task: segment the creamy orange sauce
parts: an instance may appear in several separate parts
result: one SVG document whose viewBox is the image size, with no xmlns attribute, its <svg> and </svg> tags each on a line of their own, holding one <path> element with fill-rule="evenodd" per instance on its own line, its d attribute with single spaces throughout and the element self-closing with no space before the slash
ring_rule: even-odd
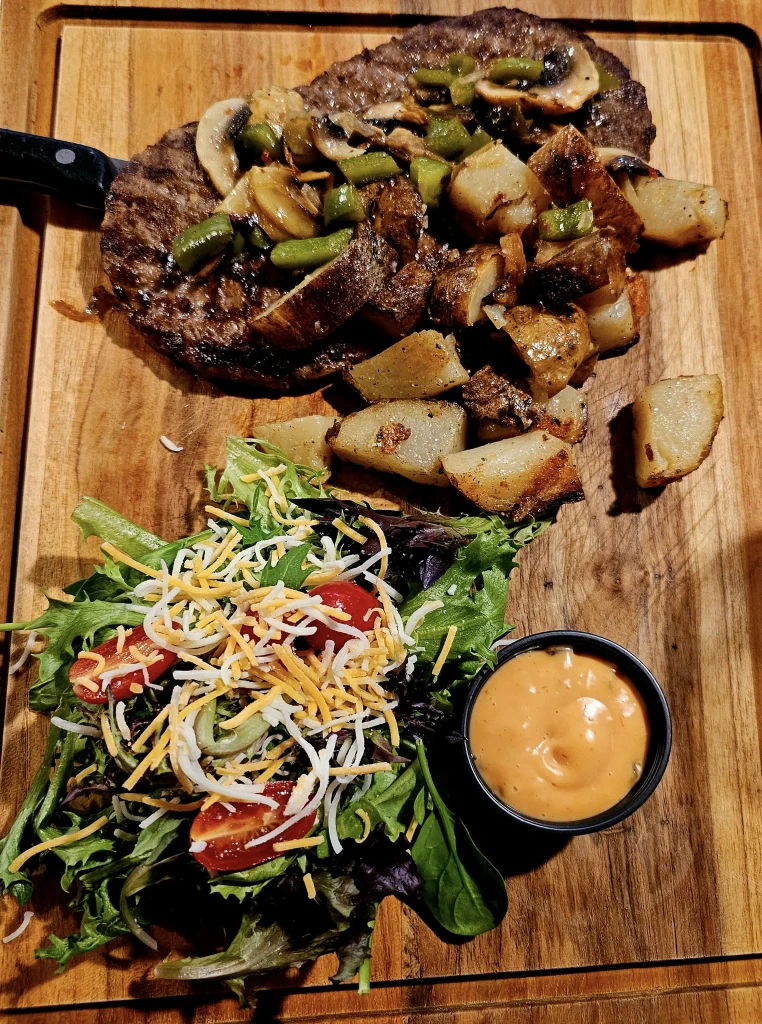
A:
<svg viewBox="0 0 762 1024">
<path fill-rule="evenodd" d="M 568 648 L 524 652 L 501 665 L 480 690 L 472 709 L 469 740 L 477 769 L 487 785 L 503 803 L 530 817 L 552 821 L 576 821 L 601 813 L 621 801 L 641 776 L 649 742 L 648 719 L 641 696 L 615 666 L 592 655 L 576 653 Z"/>
</svg>

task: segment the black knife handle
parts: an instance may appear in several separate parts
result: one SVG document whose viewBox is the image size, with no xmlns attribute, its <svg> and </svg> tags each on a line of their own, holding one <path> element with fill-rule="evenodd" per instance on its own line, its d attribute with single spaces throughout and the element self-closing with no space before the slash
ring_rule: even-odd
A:
<svg viewBox="0 0 762 1024">
<path fill-rule="evenodd" d="M 80 206 L 102 211 L 106 195 L 118 170 L 112 161 L 100 151 L 89 147 L 7 129 L 0 129 L 0 181 L 6 181 L 37 191 L 56 194 Z"/>
</svg>

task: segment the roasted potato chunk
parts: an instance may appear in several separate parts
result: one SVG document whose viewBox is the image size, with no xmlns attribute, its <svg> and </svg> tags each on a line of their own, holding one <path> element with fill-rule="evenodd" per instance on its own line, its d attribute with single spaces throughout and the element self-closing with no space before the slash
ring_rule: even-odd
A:
<svg viewBox="0 0 762 1024">
<path fill-rule="evenodd" d="M 671 247 L 678 248 L 701 244 L 721 237 L 724 233 L 727 216 L 727 206 L 716 187 L 660 177 L 623 176 L 621 180 L 624 194 L 643 220 L 644 226 L 643 238 Z"/>
<path fill-rule="evenodd" d="M 449 327 L 469 327 L 485 316 L 482 307 L 482 301 L 493 292 L 503 279 L 505 272 L 505 260 L 500 246 L 483 244 L 471 247 L 439 273 L 434 284 L 429 303 L 429 313 L 433 321 Z"/>
<path fill-rule="evenodd" d="M 377 194 L 370 204 L 370 217 L 373 228 L 380 235 L 397 251 L 403 264 L 412 260 L 416 254 L 423 229 L 426 213 L 426 208 L 418 192 L 407 177 L 400 175 L 378 186 L 370 185 L 369 189 L 378 188 Z"/>
<path fill-rule="evenodd" d="M 455 166 L 449 186 L 449 197 L 461 228 L 471 237 L 478 240 L 497 237 L 514 232 L 521 233 L 549 203 L 549 198 L 536 176 L 523 162 L 500 143 L 495 142 L 482 148 Z"/>
<path fill-rule="evenodd" d="M 614 301 L 610 301 L 607 288 L 579 299 L 579 304 L 586 311 L 592 342 L 601 354 L 623 348 L 638 340 L 641 320 L 648 310 L 648 293 L 643 275 L 632 273 L 628 267 L 627 286 Z"/>
<path fill-rule="evenodd" d="M 435 278 L 434 272 L 419 262 L 411 261 L 392 277 L 378 295 L 361 310 L 362 317 L 378 326 L 385 334 L 394 339 L 403 338 L 412 332 L 426 312 L 428 300 Z"/>
<path fill-rule="evenodd" d="M 451 483 L 469 499 L 486 511 L 501 513 L 516 521 L 540 514 L 565 502 L 583 500 L 584 494 L 576 469 L 571 447 L 543 430 L 532 432 L 447 456 L 442 460 L 445 471 Z"/>
<path fill-rule="evenodd" d="M 378 403 L 348 416 L 339 424 L 337 432 L 328 440 L 336 455 L 348 461 L 384 472 L 397 473 L 417 483 L 446 487 L 447 480 L 442 467 L 442 457 L 464 449 L 466 441 L 466 414 L 461 406 L 445 401 L 402 400 Z"/>
<path fill-rule="evenodd" d="M 312 415 L 274 423 L 260 424 L 255 428 L 254 435 L 279 447 L 294 462 L 317 470 L 330 468 L 333 452 L 326 439 L 327 432 L 335 426 L 336 416 Z"/>
<path fill-rule="evenodd" d="M 724 414 L 722 382 L 717 374 L 686 376 L 661 381 L 646 388 L 633 402 L 634 440 L 636 477 L 638 485 L 644 488 L 657 487 L 679 479 L 698 468 L 710 452 L 715 435 Z"/>
<path fill-rule="evenodd" d="M 507 234 L 500 239 L 500 245 L 504 260 L 504 270 L 505 276 L 493 294 L 493 301 L 503 306 L 515 306 L 518 302 L 519 288 L 524 282 L 527 266 L 523 245 L 520 236 L 516 234 Z"/>
<path fill-rule="evenodd" d="M 637 240 L 643 231 L 643 223 L 639 214 L 617 185 L 586 138 L 572 125 L 567 125 L 529 158 L 528 165 L 538 178 L 557 206 L 564 207 L 585 198 L 592 203 L 596 227 L 608 230 L 614 233 L 626 251 L 634 251 L 637 247 Z"/>
<path fill-rule="evenodd" d="M 510 337 L 515 354 L 527 366 L 530 391 L 535 399 L 545 401 L 567 386 L 577 370 L 594 352 L 585 313 L 572 304 L 567 312 L 552 312 L 536 305 L 521 305 L 506 310 L 503 329 Z"/>
<path fill-rule="evenodd" d="M 625 285 L 625 251 L 615 238 L 595 231 L 588 235 L 568 243 L 542 243 L 538 250 L 535 260 L 528 268 L 526 282 L 541 301 L 551 305 L 562 306 L 587 294 L 607 287 L 612 299 L 622 291 Z"/>
<path fill-rule="evenodd" d="M 340 255 L 306 276 L 296 287 L 280 298 L 252 321 L 251 328 L 270 339 L 278 347 L 291 350 L 304 348 L 333 332 L 380 292 L 396 267 L 396 255 L 393 249 L 364 222 L 358 225 L 353 239 Z"/>
<path fill-rule="evenodd" d="M 533 429 L 542 429 L 570 443 L 577 443 L 585 437 L 587 426 L 587 402 L 583 393 L 571 387 L 567 387 L 545 403 L 537 402 L 525 389 L 494 370 L 490 365 L 478 371 L 463 388 L 464 405 L 471 416 L 479 421 L 477 432 L 480 440 L 492 441 L 515 436 Z"/>
<path fill-rule="evenodd" d="M 426 330 L 412 334 L 371 358 L 351 367 L 344 376 L 360 393 L 367 402 L 374 402 L 395 399 L 427 398 L 438 395 L 458 385 L 466 383 L 470 377 L 457 356 L 454 335 L 444 336 L 436 330 Z"/>
</svg>

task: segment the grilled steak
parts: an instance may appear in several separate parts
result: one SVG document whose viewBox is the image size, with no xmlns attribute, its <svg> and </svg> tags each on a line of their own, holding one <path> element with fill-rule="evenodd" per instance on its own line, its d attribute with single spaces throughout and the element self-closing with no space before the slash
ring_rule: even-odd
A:
<svg viewBox="0 0 762 1024">
<path fill-rule="evenodd" d="M 377 347 L 366 331 L 338 330 L 329 340 L 296 352 L 283 351 L 255 332 L 253 320 L 290 288 L 264 257 L 226 254 L 191 277 L 180 271 L 171 256 L 172 238 L 190 225 L 209 217 L 220 198 L 195 155 L 195 123 L 171 131 L 133 160 L 114 182 L 107 201 L 101 245 L 103 264 L 121 306 L 154 346 L 206 378 L 281 390 L 324 377 L 370 355 Z M 389 43 L 333 66 L 300 91 L 309 106 L 325 110 L 355 110 L 398 97 L 406 90 L 407 75 L 419 65 L 440 66 L 452 51 L 467 51 L 482 60 L 510 52 L 539 57 L 551 49 L 582 43 L 595 60 L 620 79 L 622 87 L 594 100 L 571 118 L 595 145 L 620 146 L 646 158 L 655 132 L 642 88 L 614 56 L 596 47 L 592 40 L 560 24 L 514 10 L 497 8 L 461 18 L 443 19 L 417 27 Z M 377 313 L 392 336 L 418 317 L 409 307 L 414 292 L 421 302 L 431 282 L 421 279 L 402 303 L 392 287 L 404 284 L 405 274 L 381 296 Z M 390 238 L 406 264 L 411 262 L 422 221 L 411 203 L 399 237 Z M 373 224 L 385 235 L 382 201 Z M 407 186 L 388 187 L 388 198 Z M 415 266 L 413 276 L 426 277 Z M 417 254 L 416 262 L 428 266 Z"/>
<path fill-rule="evenodd" d="M 252 331 L 251 320 L 283 294 L 264 257 L 228 256 L 192 277 L 183 273 L 171 258 L 171 241 L 176 234 L 211 215 L 220 198 L 198 162 L 195 151 L 195 123 L 172 130 L 133 161 L 115 180 L 107 201 L 101 245 L 102 261 L 120 303 L 134 324 L 145 331 L 151 343 L 197 373 L 210 379 L 287 390 L 297 381 L 305 382 L 325 377 L 372 354 L 375 348 L 367 339 L 333 336 L 329 343 L 286 354 Z"/>
<path fill-rule="evenodd" d="M 571 119 L 595 146 L 610 146 L 627 149 L 646 160 L 656 133 L 642 84 L 632 80 L 628 70 L 614 55 L 599 47 L 588 37 L 559 22 L 540 18 L 517 9 L 498 7 L 484 10 L 464 17 L 440 19 L 414 27 L 397 39 L 333 65 L 299 91 L 308 106 L 324 111 L 342 109 L 361 110 L 374 104 L 399 99 L 407 90 L 407 76 L 418 67 L 442 67 L 452 52 L 467 52 L 481 62 L 505 55 L 512 54 L 540 59 L 551 50 L 576 45 L 584 46 L 594 60 L 620 79 L 621 87 L 589 102 Z"/>
</svg>

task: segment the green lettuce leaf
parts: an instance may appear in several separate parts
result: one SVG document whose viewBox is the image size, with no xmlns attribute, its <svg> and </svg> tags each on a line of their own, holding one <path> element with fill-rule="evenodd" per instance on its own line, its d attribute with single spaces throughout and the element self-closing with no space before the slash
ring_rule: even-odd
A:
<svg viewBox="0 0 762 1024">
<path fill-rule="evenodd" d="M 114 545 L 135 559 L 142 560 L 147 554 L 164 546 L 166 542 L 134 523 L 99 500 L 85 496 L 80 500 L 71 517 L 80 530 L 83 542 L 93 535 Z"/>
<path fill-rule="evenodd" d="M 515 556 L 518 550 L 546 528 L 551 520 L 543 520 L 517 527 L 506 524 L 495 516 L 485 519 L 488 527 L 476 534 L 471 542 L 459 550 L 452 566 L 431 586 L 408 598 L 401 606 L 400 613 L 405 620 L 427 601 L 441 600 L 444 606 L 439 610 L 429 613 L 415 631 L 414 640 L 423 649 L 417 654 L 419 664 L 431 664 L 437 659 L 450 625 L 458 628 L 447 662 L 456 662 L 459 676 L 468 679 L 486 663 L 493 664 L 496 657 L 490 646 L 510 630 L 504 620 L 510 571 L 516 566 Z"/>
<path fill-rule="evenodd" d="M 84 868 L 94 866 L 90 863 L 96 855 L 113 854 L 117 844 L 101 829 L 93 835 L 61 847 L 49 851 L 64 863 L 65 870 L 61 880 L 61 887 L 68 892 Z M 37 830 L 42 842 L 77 831 L 85 826 L 87 822 L 75 814 L 69 812 L 70 825 L 65 828 L 49 826 Z"/>
<path fill-rule="evenodd" d="M 57 961 L 59 966 L 56 973 L 61 973 L 74 956 L 90 952 L 117 937 L 129 933 L 129 928 L 122 918 L 119 908 L 113 901 L 109 887 L 109 879 L 104 879 L 96 889 L 86 893 L 83 900 L 83 915 L 79 932 L 62 940 L 53 933 L 49 937 L 49 945 L 35 951 L 35 957 L 42 959 L 52 959 Z"/>
<path fill-rule="evenodd" d="M 263 470 L 274 468 L 282 464 L 288 468 L 278 476 L 278 485 L 283 494 L 297 504 L 299 498 L 322 497 L 327 495 L 320 481 L 320 474 L 311 468 L 295 464 L 277 447 L 265 441 L 232 437 L 228 437 L 226 445 L 226 464 L 218 482 L 207 466 L 207 485 L 214 501 L 222 501 L 234 499 L 246 505 L 250 509 L 252 525 L 258 524 L 266 537 L 282 532 L 283 528 L 271 515 L 269 504 L 270 493 L 264 481 L 260 479 L 244 482 L 244 478 Z"/>
<path fill-rule="evenodd" d="M 288 869 L 295 859 L 295 855 L 290 856 L 281 856 L 246 870 L 216 876 L 210 883 L 210 890 L 225 898 L 234 897 L 241 902 L 256 897 L 268 883 L 281 875 Z"/>
<path fill-rule="evenodd" d="M 142 625 L 143 614 L 133 610 L 123 604 L 88 600 L 69 602 L 48 598 L 49 605 L 46 611 L 36 619 L 30 622 L 0 624 L 0 632 L 12 630 L 33 630 L 48 637 L 48 645 L 42 653 L 34 656 L 39 659 L 39 680 L 43 683 L 53 680 L 60 669 L 71 665 L 75 659 L 74 642 L 79 641 L 88 646 L 99 631 L 106 627 Z"/>
<path fill-rule="evenodd" d="M 10 872 L 9 867 L 25 846 L 24 839 L 27 828 L 41 803 L 48 788 L 50 772 L 62 732 L 58 727 L 51 726 L 43 760 L 35 775 L 29 790 L 8 833 L 0 842 L 0 892 L 13 895 L 19 905 L 24 905 L 30 899 L 33 892 L 33 884 L 24 871 Z"/>
<path fill-rule="evenodd" d="M 276 585 L 280 581 L 284 582 L 285 587 L 296 590 L 301 589 L 305 581 L 315 570 L 315 565 L 309 565 L 306 569 L 301 566 L 311 549 L 309 544 L 302 544 L 289 550 L 278 561 L 276 567 L 268 563 L 259 575 L 261 587 Z"/>
</svg>

